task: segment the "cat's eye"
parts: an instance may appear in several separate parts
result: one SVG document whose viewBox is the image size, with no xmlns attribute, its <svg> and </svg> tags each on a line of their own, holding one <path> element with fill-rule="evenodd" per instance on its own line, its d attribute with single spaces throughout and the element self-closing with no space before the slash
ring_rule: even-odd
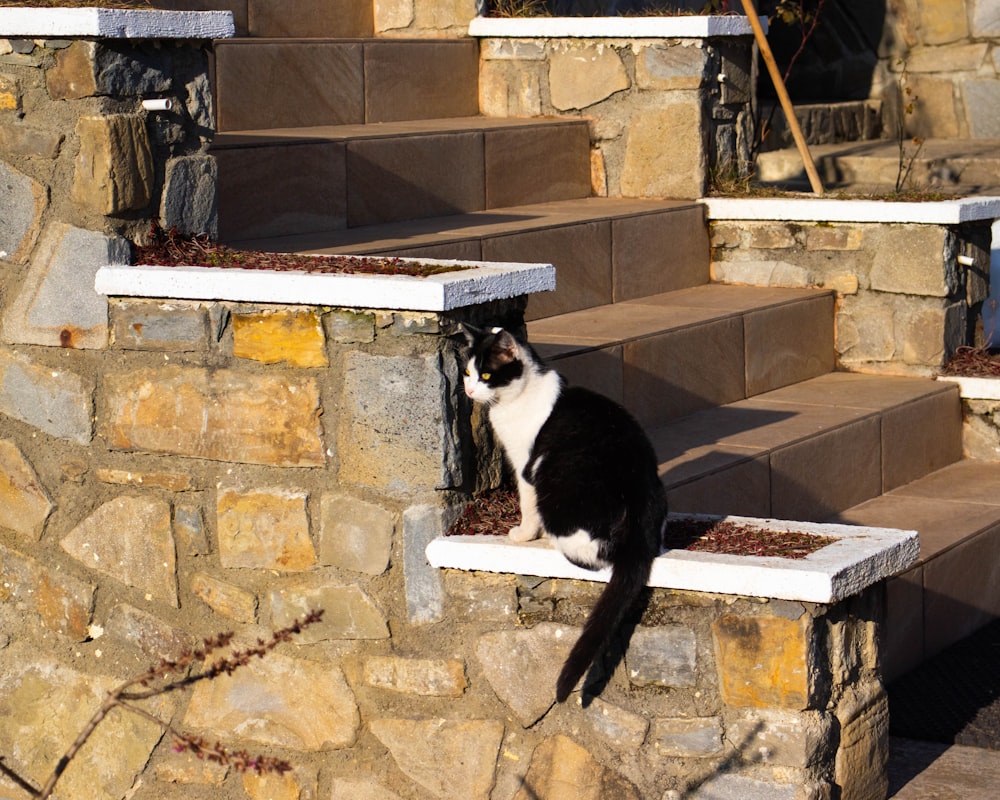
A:
<svg viewBox="0 0 1000 800">
<path fill-rule="evenodd" d="M 485 372 L 480 374 L 480 376 L 482 380 L 487 381 L 491 378 L 491 373 Z"/>
<path fill-rule="evenodd" d="M 470 371 L 467 367 L 464 371 L 464 375 L 465 377 L 469 377 L 470 375 Z"/>
</svg>

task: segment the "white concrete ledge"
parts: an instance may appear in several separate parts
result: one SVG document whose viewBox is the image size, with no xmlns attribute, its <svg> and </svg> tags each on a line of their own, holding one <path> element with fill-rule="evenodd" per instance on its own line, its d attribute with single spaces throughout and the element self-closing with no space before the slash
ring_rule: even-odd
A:
<svg viewBox="0 0 1000 800">
<path fill-rule="evenodd" d="M 803 198 L 749 198 L 711 197 L 701 199 L 711 220 L 799 221 L 902 223 L 951 224 L 1000 218 L 1000 197 L 978 197 L 939 201 L 909 202 L 849 199 Z"/>
<path fill-rule="evenodd" d="M 555 268 L 549 264 L 470 262 L 420 258 L 420 264 L 463 267 L 459 270 L 423 277 L 399 275 L 329 274 L 288 271 L 249 270 L 233 268 L 136 266 L 111 265 L 99 268 L 95 281 L 96 292 L 112 296 L 336 306 L 404 310 L 445 311 L 486 302 L 555 289 Z"/>
<path fill-rule="evenodd" d="M 1000 378 L 947 376 L 938 376 L 936 380 L 951 382 L 958 385 L 961 397 L 966 399 L 989 400 L 993 401 L 1000 400 Z"/>
<path fill-rule="evenodd" d="M 485 38 L 699 38 L 731 36 L 752 36 L 752 28 L 745 16 L 729 15 L 693 16 L 675 16 L 621 17 L 538 17 L 510 18 L 476 17 L 469 23 L 469 36 Z M 767 18 L 762 16 L 761 23 L 767 30 Z"/>
<path fill-rule="evenodd" d="M 913 565 L 920 554 L 917 531 L 733 517 L 724 517 L 728 521 L 775 530 L 800 532 L 836 538 L 835 542 L 799 560 L 776 557 L 736 556 L 671 549 L 655 560 L 649 585 L 662 588 L 822 603 L 835 603 Z M 444 536 L 431 541 L 425 552 L 433 567 L 595 581 L 608 581 L 609 571 L 593 572 L 572 566 L 546 539 L 519 545 L 505 536 Z M 724 519 L 694 515 L 670 515 L 683 518 Z"/>
<path fill-rule="evenodd" d="M 75 37 L 129 39 L 207 39 L 228 38 L 234 36 L 235 30 L 232 11 L 179 11 L 105 8 L 46 8 L 2 7 L 0 11 L 0 37 L 65 38 Z"/>
</svg>

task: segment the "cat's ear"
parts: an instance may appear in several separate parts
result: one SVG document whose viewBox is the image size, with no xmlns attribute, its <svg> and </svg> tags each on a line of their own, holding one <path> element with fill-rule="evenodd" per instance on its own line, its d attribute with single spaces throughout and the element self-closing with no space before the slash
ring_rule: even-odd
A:
<svg viewBox="0 0 1000 800">
<path fill-rule="evenodd" d="M 491 357 L 499 364 L 507 364 L 512 362 L 518 358 L 519 346 L 515 338 L 508 331 L 498 328 L 494 328 L 492 332 L 496 337 L 491 348 Z"/>
<path fill-rule="evenodd" d="M 467 345 L 471 346 L 484 335 L 483 331 L 468 323 L 460 322 L 455 325 L 455 330 L 449 335 L 454 336 L 463 335 Z"/>
</svg>

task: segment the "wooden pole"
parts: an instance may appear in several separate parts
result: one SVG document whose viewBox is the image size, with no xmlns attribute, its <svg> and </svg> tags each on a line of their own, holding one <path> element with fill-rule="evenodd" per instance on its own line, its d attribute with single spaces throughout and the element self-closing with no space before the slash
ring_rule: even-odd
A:
<svg viewBox="0 0 1000 800">
<path fill-rule="evenodd" d="M 823 187 L 803 134 L 799 125 L 782 77 L 768 43 L 752 0 L 741 0 L 745 12 L 748 18 L 763 59 L 770 75 L 795 143 L 800 155 L 813 192 L 818 195 L 823 195 Z"/>
</svg>

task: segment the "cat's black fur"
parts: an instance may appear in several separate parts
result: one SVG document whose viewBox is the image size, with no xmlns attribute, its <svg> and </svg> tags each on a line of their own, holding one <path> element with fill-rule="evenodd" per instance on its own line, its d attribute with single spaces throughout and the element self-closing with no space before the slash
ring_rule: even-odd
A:
<svg viewBox="0 0 1000 800">
<path fill-rule="evenodd" d="M 612 568 L 611 578 L 593 608 L 558 678 L 556 700 L 564 702 L 597 656 L 603 652 L 648 583 L 652 561 L 660 552 L 667 511 L 666 495 L 658 476 L 655 451 L 637 421 L 617 403 L 585 388 L 567 387 L 557 374 L 543 365 L 531 347 L 503 329 L 482 330 L 462 325 L 469 349 L 465 382 L 467 395 L 487 406 L 491 423 L 517 476 L 523 522 L 509 533 L 516 541 L 525 541 L 545 532 L 571 562 L 588 569 Z"/>
</svg>

